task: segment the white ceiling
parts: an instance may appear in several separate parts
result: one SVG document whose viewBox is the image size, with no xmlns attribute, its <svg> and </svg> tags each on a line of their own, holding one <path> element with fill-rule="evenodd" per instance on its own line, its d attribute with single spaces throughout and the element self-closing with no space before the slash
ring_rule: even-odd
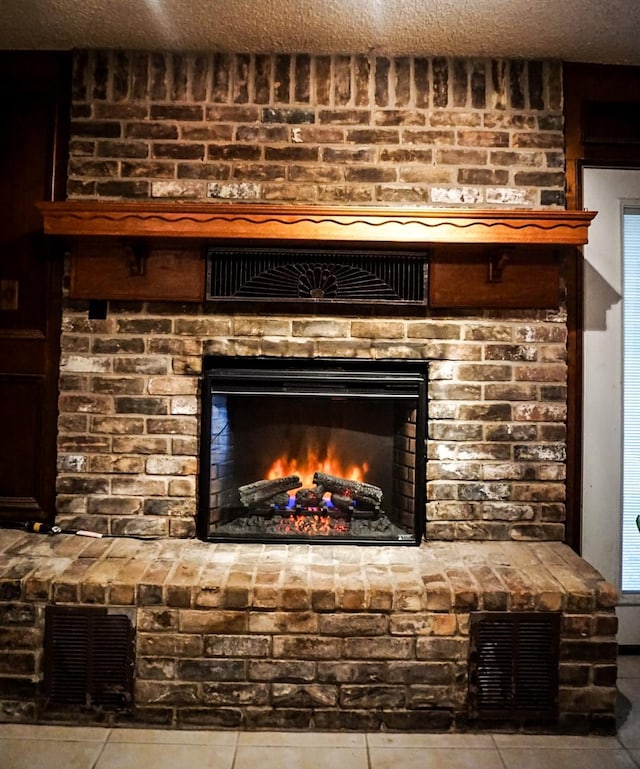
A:
<svg viewBox="0 0 640 769">
<path fill-rule="evenodd" d="M 503 58 L 553 58 L 568 61 L 640 65 L 640 0 L 0 0 L 0 49 L 117 48 L 147 50 L 338 53 L 363 53 L 385 55 L 445 55 Z"/>
</svg>

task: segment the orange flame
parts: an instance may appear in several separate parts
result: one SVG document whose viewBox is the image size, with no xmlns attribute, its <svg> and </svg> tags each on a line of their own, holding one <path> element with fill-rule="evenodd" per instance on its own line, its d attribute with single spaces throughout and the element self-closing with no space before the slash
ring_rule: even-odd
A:
<svg viewBox="0 0 640 769">
<path fill-rule="evenodd" d="M 322 458 L 316 451 L 309 450 L 306 458 L 302 459 L 290 458 L 283 455 L 277 458 L 270 467 L 266 476 L 267 480 L 273 480 L 290 475 L 298 475 L 304 488 L 313 487 L 313 476 L 315 472 L 321 472 L 349 480 L 364 482 L 369 467 L 366 462 L 361 465 L 344 465 L 334 454 L 330 446 Z"/>
</svg>

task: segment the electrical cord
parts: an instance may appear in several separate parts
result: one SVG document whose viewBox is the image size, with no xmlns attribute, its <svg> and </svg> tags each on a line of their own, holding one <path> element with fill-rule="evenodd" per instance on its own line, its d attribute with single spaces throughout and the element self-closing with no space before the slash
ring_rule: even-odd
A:
<svg viewBox="0 0 640 769">
<path fill-rule="evenodd" d="M 63 532 L 62 528 L 58 526 L 36 521 L 0 521 L 0 528 L 23 530 L 29 532 L 52 535 L 56 535 Z"/>
<path fill-rule="evenodd" d="M 52 536 L 63 534 L 93 538 L 122 539 L 132 539 L 142 541 L 155 541 L 163 538 L 156 536 L 149 536 L 126 534 L 121 535 L 113 534 L 105 534 L 94 531 L 82 529 L 64 529 L 59 526 L 36 521 L 0 521 L 0 528 L 16 530 L 20 530 Z"/>
</svg>

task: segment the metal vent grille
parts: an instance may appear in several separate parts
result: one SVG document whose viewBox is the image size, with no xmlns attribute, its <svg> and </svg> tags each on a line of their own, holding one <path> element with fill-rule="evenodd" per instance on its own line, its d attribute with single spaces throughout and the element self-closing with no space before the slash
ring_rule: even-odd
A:
<svg viewBox="0 0 640 769">
<path fill-rule="evenodd" d="M 469 709 L 471 718 L 510 719 L 533 721 L 545 721 L 555 718 L 557 712 L 560 616 L 553 614 L 530 614 L 488 613 L 472 615 L 469 675 Z"/>
<path fill-rule="evenodd" d="M 96 608 L 72 608 L 49 606 L 46 611 L 45 654 L 45 690 L 49 705 L 77 705 L 90 708 L 119 709 L 130 707 L 133 697 L 133 629 L 128 616 L 108 614 L 106 609 Z"/>
<path fill-rule="evenodd" d="M 207 252 L 207 300 L 302 302 L 343 302 L 424 303 L 426 294 L 426 254 L 409 252 L 378 253 L 345 251 L 250 249 L 227 249 L 210 247 Z"/>
</svg>

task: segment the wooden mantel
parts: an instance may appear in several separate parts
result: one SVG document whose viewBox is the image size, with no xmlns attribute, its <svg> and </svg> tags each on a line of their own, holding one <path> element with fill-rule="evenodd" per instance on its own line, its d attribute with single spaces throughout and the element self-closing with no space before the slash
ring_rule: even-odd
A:
<svg viewBox="0 0 640 769">
<path fill-rule="evenodd" d="M 141 201 L 107 202 L 94 200 L 38 203 L 46 235 L 63 236 L 71 240 L 71 298 L 98 299 L 203 301 L 206 294 L 204 245 L 218 243 L 287 248 L 317 244 L 339 248 L 407 249 L 429 255 L 428 293 L 423 300 L 434 308 L 553 308 L 560 304 L 560 251 L 579 247 L 587 242 L 588 227 L 595 214 L 583 211 L 545 210 L 409 209 L 329 207 Z"/>
<path fill-rule="evenodd" d="M 555 210 L 406 209 L 372 208 L 344 208 L 255 204 L 199 204 L 176 202 L 106 202 L 94 200 L 38 203 L 46 234 L 79 237 L 171 238 L 208 240 L 217 239 L 334 241 L 367 243 L 380 242 L 408 244 L 448 243 L 581 245 L 586 243 L 589 223 L 596 214 L 592 212 Z"/>
</svg>

